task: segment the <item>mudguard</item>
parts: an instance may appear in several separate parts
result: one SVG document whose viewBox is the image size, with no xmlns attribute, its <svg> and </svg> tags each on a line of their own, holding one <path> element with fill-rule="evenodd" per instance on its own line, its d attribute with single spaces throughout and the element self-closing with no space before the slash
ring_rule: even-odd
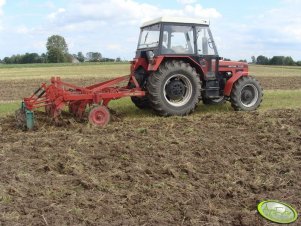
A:
<svg viewBox="0 0 301 226">
<path fill-rule="evenodd" d="M 227 80 L 224 90 L 224 96 L 230 96 L 231 94 L 232 88 L 234 83 L 243 76 L 248 76 L 248 73 L 244 72 L 240 72 L 240 73 L 235 74 L 228 80 Z"/>
</svg>

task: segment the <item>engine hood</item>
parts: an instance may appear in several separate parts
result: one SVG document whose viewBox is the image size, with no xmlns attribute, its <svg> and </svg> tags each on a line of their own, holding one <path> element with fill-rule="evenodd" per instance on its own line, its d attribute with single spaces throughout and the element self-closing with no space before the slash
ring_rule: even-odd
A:
<svg viewBox="0 0 301 226">
<path fill-rule="evenodd" d="M 220 60 L 219 63 L 219 67 L 224 68 L 246 68 L 244 69 L 248 68 L 248 64 L 244 62 L 232 61 L 228 61 Z"/>
</svg>

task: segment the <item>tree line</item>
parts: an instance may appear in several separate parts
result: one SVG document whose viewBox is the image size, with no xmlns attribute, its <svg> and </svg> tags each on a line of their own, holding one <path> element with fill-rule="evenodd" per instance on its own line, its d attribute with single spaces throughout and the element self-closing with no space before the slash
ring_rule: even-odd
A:
<svg viewBox="0 0 301 226">
<path fill-rule="evenodd" d="M 274 56 L 271 58 L 266 57 L 266 56 L 261 55 L 256 58 L 255 56 L 252 56 L 252 63 L 260 65 L 277 65 L 294 66 L 301 66 L 301 61 L 294 61 L 292 57 L 290 56 Z"/>
<path fill-rule="evenodd" d="M 69 63 L 74 62 L 72 63 L 83 62 L 119 62 L 121 61 L 120 57 L 115 59 L 111 58 L 104 58 L 101 53 L 97 52 L 88 52 L 85 57 L 81 51 L 76 54 L 70 54 L 68 51 L 68 47 L 64 37 L 57 35 L 53 35 L 47 39 L 46 48 L 48 52 L 40 54 L 36 53 L 29 53 L 13 55 L 12 56 L 3 58 L 2 61 L 0 58 L 0 63 L 9 64 L 17 64 L 40 63 Z"/>
</svg>

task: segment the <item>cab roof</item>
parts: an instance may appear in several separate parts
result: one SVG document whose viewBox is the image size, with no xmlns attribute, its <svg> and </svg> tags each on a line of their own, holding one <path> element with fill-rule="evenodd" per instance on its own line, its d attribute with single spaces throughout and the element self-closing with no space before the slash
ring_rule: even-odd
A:
<svg viewBox="0 0 301 226">
<path fill-rule="evenodd" d="M 162 16 L 164 17 L 160 17 L 153 20 L 148 21 L 143 23 L 141 27 L 145 27 L 151 25 L 163 22 L 173 23 L 186 24 L 194 24 L 205 25 L 209 25 L 209 20 L 203 19 L 190 18 L 172 17 Z"/>
</svg>

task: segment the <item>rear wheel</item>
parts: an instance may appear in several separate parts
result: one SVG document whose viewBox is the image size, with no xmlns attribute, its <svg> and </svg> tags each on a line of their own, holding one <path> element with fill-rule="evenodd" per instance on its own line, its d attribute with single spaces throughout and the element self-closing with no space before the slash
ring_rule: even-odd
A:
<svg viewBox="0 0 301 226">
<path fill-rule="evenodd" d="M 187 115 L 193 111 L 194 111 L 200 97 L 201 84 L 199 77 L 194 68 L 191 67 L 190 64 L 179 61 L 169 61 L 164 64 L 160 66 L 159 70 L 150 75 L 148 79 L 147 85 L 148 97 L 151 105 L 154 110 L 160 115 L 165 116 L 178 115 L 180 116 Z"/>
<path fill-rule="evenodd" d="M 230 97 L 232 107 L 237 111 L 251 111 L 257 109 L 260 105 L 262 101 L 263 92 L 261 87 L 258 81 L 251 77 L 247 76 L 243 76 L 234 84 L 232 90 L 231 95 L 231 99 Z"/>
</svg>

